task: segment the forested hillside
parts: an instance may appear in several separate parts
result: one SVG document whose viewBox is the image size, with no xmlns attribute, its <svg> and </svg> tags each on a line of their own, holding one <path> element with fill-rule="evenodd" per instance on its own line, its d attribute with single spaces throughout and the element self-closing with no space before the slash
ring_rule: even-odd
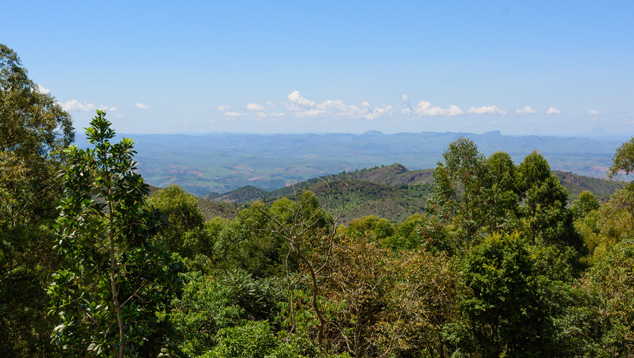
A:
<svg viewBox="0 0 634 358">
<path fill-rule="evenodd" d="M 218 203 L 246 204 L 256 201 L 272 201 L 285 197 L 293 198 L 299 193 L 308 190 L 315 193 L 322 202 L 328 200 L 328 196 L 337 193 L 342 194 L 343 205 L 341 216 L 344 223 L 370 215 L 376 215 L 394 222 L 401 222 L 412 215 L 424 212 L 427 199 L 431 198 L 434 181 L 433 169 L 419 170 L 408 170 L 399 163 L 388 166 L 377 167 L 316 178 L 279 189 L 270 191 L 251 186 L 241 188 L 222 194 L 212 194 L 202 197 L 201 201 L 208 200 Z M 568 204 L 579 198 L 582 192 L 587 191 L 592 192 L 600 202 L 606 202 L 611 194 L 624 187 L 625 182 L 593 178 L 560 171 L 552 171 L 569 193 Z"/>
<path fill-rule="evenodd" d="M 363 357 L 634 357 L 634 185 L 602 181 L 553 171 L 544 155 L 534 150 L 517 161 L 501 147 L 485 155 L 473 140 L 461 136 L 448 144 L 434 170 L 410 171 L 398 164 L 315 179 L 241 206 L 233 217 L 235 205 L 198 198 L 178 186 L 150 187 L 137 167 L 135 142 L 118 138 L 105 112 L 98 110 L 86 131 L 87 146 L 73 145 L 72 121 L 51 95 L 38 92 L 14 51 L 0 44 L 0 352 L 7 357 L 244 357 L 248 358 Z M 616 150 L 608 175 L 634 172 L 634 137 Z M 243 197 L 264 194 L 254 187 L 241 190 Z"/>
</svg>

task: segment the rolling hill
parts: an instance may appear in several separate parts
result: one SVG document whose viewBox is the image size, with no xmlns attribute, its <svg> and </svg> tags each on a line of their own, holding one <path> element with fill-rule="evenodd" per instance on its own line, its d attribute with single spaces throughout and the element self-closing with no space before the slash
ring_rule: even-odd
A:
<svg viewBox="0 0 634 358">
<path fill-rule="evenodd" d="M 423 212 L 427 198 L 433 193 L 433 169 L 409 170 L 399 163 L 387 166 L 383 166 L 316 178 L 272 191 L 267 191 L 251 186 L 245 187 L 223 194 L 208 195 L 201 199 L 217 203 L 245 204 L 260 200 L 273 201 L 285 196 L 292 198 L 298 193 L 307 190 L 315 192 L 324 203 L 330 194 L 336 193 L 337 200 L 341 200 L 339 194 L 343 192 L 343 204 L 342 221 L 346 222 L 368 215 L 374 215 L 398 222 L 402 221 L 413 214 Z M 593 192 L 601 202 L 606 202 L 612 193 L 623 187 L 626 183 L 619 181 L 611 181 L 559 171 L 553 171 L 564 187 L 568 189 L 571 201 L 575 200 L 585 190 Z"/>
</svg>

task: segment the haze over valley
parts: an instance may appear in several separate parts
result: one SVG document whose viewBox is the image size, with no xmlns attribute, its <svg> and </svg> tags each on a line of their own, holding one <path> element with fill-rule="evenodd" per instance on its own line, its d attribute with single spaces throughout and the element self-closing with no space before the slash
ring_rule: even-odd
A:
<svg viewBox="0 0 634 358">
<path fill-rule="evenodd" d="M 161 187 L 176 184 L 197 195 L 205 195 L 213 192 L 222 193 L 246 186 L 253 186 L 267 190 L 273 190 L 315 177 L 373 167 L 399 163 L 411 170 L 434 168 L 450 142 L 462 137 L 470 138 L 476 143 L 483 154 L 488 155 L 498 151 L 506 151 L 519 164 L 523 158 L 534 150 L 538 150 L 549 162 L 553 170 L 566 171 L 576 174 L 604 179 L 616 149 L 627 139 L 604 137 L 587 138 L 542 136 L 507 136 L 495 131 L 482 134 L 434 132 L 384 134 L 375 130 L 361 134 L 280 134 L 274 135 L 240 134 L 178 135 L 119 135 L 134 139 L 138 153 L 139 171 L 150 184 Z M 88 143 L 78 134 L 78 144 L 83 147 Z"/>
</svg>

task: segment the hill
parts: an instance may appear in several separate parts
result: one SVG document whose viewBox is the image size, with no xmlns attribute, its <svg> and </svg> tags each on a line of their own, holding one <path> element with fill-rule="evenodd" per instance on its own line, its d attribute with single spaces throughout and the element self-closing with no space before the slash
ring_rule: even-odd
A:
<svg viewBox="0 0 634 358">
<path fill-rule="evenodd" d="M 589 191 L 595 194 L 595 195 L 600 202 L 607 202 L 609 198 L 615 191 L 623 188 L 626 183 L 622 181 L 611 180 L 594 178 L 575 174 L 569 172 L 553 171 L 553 172 L 559 179 L 563 186 L 568 189 L 570 200 L 576 200 L 583 191 Z"/>
<path fill-rule="evenodd" d="M 338 196 L 343 193 L 344 207 L 341 221 L 346 222 L 368 215 L 375 215 L 399 222 L 413 214 L 423 212 L 427 198 L 433 193 L 433 169 L 409 170 L 399 163 L 391 165 L 359 170 L 316 178 L 272 191 L 267 191 L 251 186 L 242 188 L 223 194 L 208 195 L 205 199 L 218 203 L 230 203 L 243 204 L 260 200 L 272 201 L 285 196 L 293 198 L 296 193 L 309 190 L 317 194 L 323 202 L 327 202 L 329 196 Z M 600 179 L 559 171 L 553 171 L 564 187 L 568 188 L 570 201 L 577 199 L 584 190 L 592 191 L 600 201 L 605 202 L 611 194 L 624 186 L 624 182 Z"/>
</svg>

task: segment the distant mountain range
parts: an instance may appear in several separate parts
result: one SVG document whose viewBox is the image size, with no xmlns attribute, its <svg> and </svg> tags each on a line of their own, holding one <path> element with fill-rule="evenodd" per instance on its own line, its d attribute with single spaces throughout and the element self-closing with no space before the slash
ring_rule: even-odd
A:
<svg viewBox="0 0 634 358">
<path fill-rule="evenodd" d="M 251 186 L 251 190 L 261 189 L 271 191 L 313 178 L 365 168 L 399 163 L 410 169 L 430 169 L 436 166 L 448 144 L 460 137 L 468 137 L 474 141 L 482 153 L 489 155 L 497 151 L 507 151 L 518 164 L 528 154 L 534 150 L 540 151 L 549 162 L 552 169 L 599 178 L 605 177 L 605 173 L 617 148 L 623 143 L 625 139 L 603 138 L 568 138 L 549 136 L 508 136 L 496 131 L 480 134 L 446 132 L 437 134 L 432 132 L 385 134 L 374 130 L 363 134 L 285 134 L 267 135 L 245 134 L 169 135 L 122 135 L 135 139 L 140 172 L 150 184 L 163 187 L 173 183 L 196 195 L 223 194 L 239 188 Z M 78 135 L 78 145 L 86 146 L 83 135 Z"/>
</svg>

